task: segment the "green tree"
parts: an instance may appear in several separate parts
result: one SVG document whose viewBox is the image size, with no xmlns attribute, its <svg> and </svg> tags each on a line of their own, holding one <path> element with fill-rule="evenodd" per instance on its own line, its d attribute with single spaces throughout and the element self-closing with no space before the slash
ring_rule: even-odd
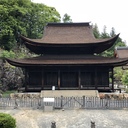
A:
<svg viewBox="0 0 128 128">
<path fill-rule="evenodd" d="M 112 37 L 116 35 L 115 30 L 114 26 L 113 28 L 112 26 L 110 33 L 110 37 Z"/>
<path fill-rule="evenodd" d="M 6 50 L 9 50 L 15 47 L 17 43 L 18 41 L 19 43 L 18 33 L 20 33 L 30 38 L 39 38 L 42 36 L 42 32 L 44 28 L 44 24 L 45 26 L 47 22 L 60 22 L 60 15 L 56 10 L 55 8 L 46 6 L 47 5 L 42 4 L 32 3 L 31 0 L 0 0 L 0 47 Z"/>
<path fill-rule="evenodd" d="M 62 19 L 63 22 L 66 23 L 71 23 L 72 21 L 71 17 L 66 13 L 65 13 Z"/>
<path fill-rule="evenodd" d="M 95 37 L 96 38 L 100 38 L 100 34 L 99 29 L 97 25 L 98 24 L 94 24 L 93 26 L 92 24 L 93 29 L 93 33 Z"/>
<path fill-rule="evenodd" d="M 114 53 L 115 47 L 124 46 L 126 46 L 125 41 L 124 43 L 120 37 L 118 37 L 118 38 L 113 46 L 111 47 L 107 50 L 100 54 L 101 55 L 108 57 L 110 57 L 114 56 Z M 102 37 L 102 39 L 114 37 L 116 35 L 115 28 L 114 30 L 113 26 L 111 30 L 109 35 L 109 33 L 107 33 L 107 28 L 108 27 L 104 26 L 103 31 L 100 36 L 101 39 Z"/>
<path fill-rule="evenodd" d="M 115 68 L 114 69 L 114 77 L 116 81 L 120 81 L 121 80 L 124 73 L 124 69 L 123 71 L 121 67 L 117 67 Z"/>
<path fill-rule="evenodd" d="M 24 23 L 24 27 L 26 27 L 27 33 L 27 37 L 32 38 L 41 38 L 43 33 L 42 34 L 45 25 L 49 22 L 60 22 L 60 15 L 56 10 L 55 8 L 46 6 L 47 5 L 39 4 L 32 3 L 32 7 L 29 13 L 29 15 L 28 13 L 24 19 L 26 23 L 25 25 Z"/>
<path fill-rule="evenodd" d="M 103 28 L 103 32 L 101 33 L 101 37 L 102 39 L 109 38 L 110 37 L 108 33 L 107 32 L 107 27 L 105 25 Z"/>
<path fill-rule="evenodd" d="M 124 74 L 121 78 L 123 84 L 128 86 L 128 71 L 124 71 L 126 72 Z"/>
</svg>

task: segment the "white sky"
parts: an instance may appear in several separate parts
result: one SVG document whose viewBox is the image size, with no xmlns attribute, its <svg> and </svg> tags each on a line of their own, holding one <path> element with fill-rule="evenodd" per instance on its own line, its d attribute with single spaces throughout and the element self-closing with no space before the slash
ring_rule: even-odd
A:
<svg viewBox="0 0 128 128">
<path fill-rule="evenodd" d="M 100 31 L 100 32 L 103 31 L 104 24 L 107 28 L 107 32 L 110 33 L 111 28 L 114 27 L 116 31 L 116 34 L 120 33 L 120 36 L 123 40 L 127 42 L 127 46 L 128 44 L 128 17 L 127 19 L 128 7 L 127 0 L 30 0 L 37 3 L 42 3 L 48 6 L 55 7 L 58 12 L 59 12 L 62 18 L 65 13 L 66 13 L 71 16 L 72 21 L 75 22 L 90 22 L 94 24 L 96 23 L 97 24 Z"/>
</svg>

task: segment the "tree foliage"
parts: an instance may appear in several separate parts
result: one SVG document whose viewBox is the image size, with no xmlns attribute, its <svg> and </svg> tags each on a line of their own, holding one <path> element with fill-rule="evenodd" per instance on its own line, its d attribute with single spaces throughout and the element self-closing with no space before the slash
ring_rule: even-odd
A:
<svg viewBox="0 0 128 128">
<path fill-rule="evenodd" d="M 93 24 L 93 33 L 95 37 L 95 38 L 102 39 L 114 37 L 116 35 L 115 28 L 114 30 L 113 26 L 111 30 L 109 34 L 107 31 L 107 27 L 105 26 L 104 25 L 103 32 L 100 33 L 98 27 L 96 23 L 94 26 Z M 123 40 L 122 42 L 122 39 L 119 37 L 113 46 L 107 50 L 100 54 L 101 55 L 108 57 L 112 57 L 114 54 L 115 47 L 124 46 L 126 46 L 126 44 Z"/>
<path fill-rule="evenodd" d="M 93 33 L 95 37 L 96 38 L 100 38 L 100 34 L 99 29 L 97 24 L 96 24 L 94 25 L 93 26 Z"/>
<path fill-rule="evenodd" d="M 46 6 L 47 5 L 42 4 L 32 3 L 31 0 L 0 0 L 0 47 L 6 50 L 9 50 L 15 47 L 17 43 L 18 41 L 19 43 L 18 37 L 18 33 L 20 33 L 30 38 L 40 38 L 42 35 L 43 29 L 47 22 L 60 22 L 60 15 L 56 10 L 55 8 Z"/>
<path fill-rule="evenodd" d="M 128 86 L 128 71 L 125 71 L 123 76 L 121 78 L 123 84 Z"/>
<path fill-rule="evenodd" d="M 71 17 L 66 13 L 65 13 L 62 19 L 63 22 L 66 23 L 71 23 L 72 21 Z"/>
</svg>

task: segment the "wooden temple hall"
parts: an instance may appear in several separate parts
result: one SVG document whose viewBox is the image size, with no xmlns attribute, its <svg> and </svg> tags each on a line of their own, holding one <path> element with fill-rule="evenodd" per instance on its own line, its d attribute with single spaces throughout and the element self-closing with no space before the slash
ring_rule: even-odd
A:
<svg viewBox="0 0 128 128">
<path fill-rule="evenodd" d="M 105 39 L 97 39 L 94 37 L 92 28 L 88 21 L 85 23 L 49 23 L 46 25 L 42 39 L 30 39 L 25 37 L 21 35 L 20 37 L 23 41 L 28 49 L 33 52 L 39 55 L 39 56 L 31 58 L 17 59 L 6 59 L 11 65 L 25 69 L 25 80 L 26 82 L 25 87 L 25 91 L 35 91 L 48 90 L 52 90 L 52 87 L 55 87 L 56 90 L 85 90 L 83 89 L 90 90 L 97 90 L 101 91 L 110 90 L 114 90 L 114 77 L 113 69 L 114 67 L 126 65 L 128 62 L 128 58 L 118 58 L 114 57 L 110 58 L 97 55 L 113 46 L 119 35 L 117 35 L 111 38 Z M 111 83 L 109 82 L 111 78 Z"/>
</svg>

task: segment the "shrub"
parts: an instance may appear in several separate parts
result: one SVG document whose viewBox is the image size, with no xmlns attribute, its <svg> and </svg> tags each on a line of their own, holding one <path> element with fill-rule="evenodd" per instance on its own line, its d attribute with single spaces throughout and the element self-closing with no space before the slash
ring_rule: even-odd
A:
<svg viewBox="0 0 128 128">
<path fill-rule="evenodd" d="M 11 115 L 3 113 L 0 113 L 0 128 L 16 128 L 16 121 Z"/>
<path fill-rule="evenodd" d="M 2 58 L 15 58 L 16 54 L 12 51 L 10 51 L 4 50 L 1 55 Z"/>
</svg>

